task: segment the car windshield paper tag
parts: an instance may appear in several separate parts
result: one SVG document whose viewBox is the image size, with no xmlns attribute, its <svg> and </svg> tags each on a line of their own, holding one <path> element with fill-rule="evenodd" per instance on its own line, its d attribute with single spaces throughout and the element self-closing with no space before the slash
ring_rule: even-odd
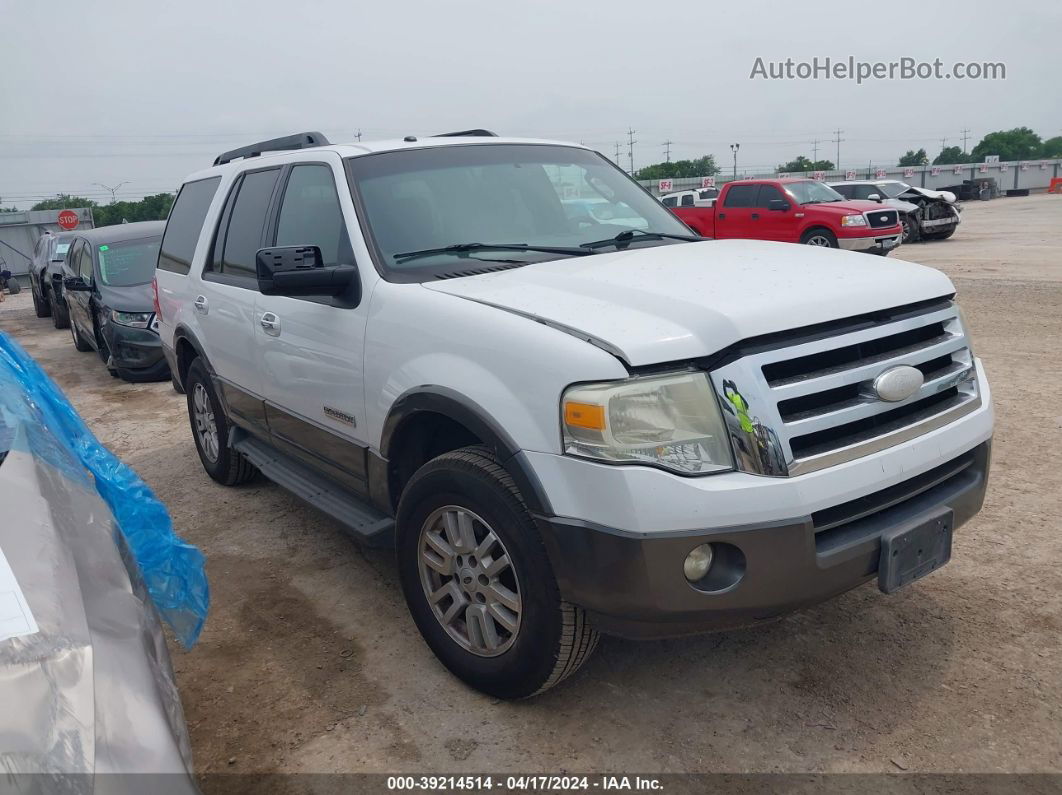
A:
<svg viewBox="0 0 1062 795">
<path fill-rule="evenodd" d="M 13 638 L 38 633 L 38 627 L 27 602 L 3 553 L 0 548 L 0 642 Z"/>
</svg>

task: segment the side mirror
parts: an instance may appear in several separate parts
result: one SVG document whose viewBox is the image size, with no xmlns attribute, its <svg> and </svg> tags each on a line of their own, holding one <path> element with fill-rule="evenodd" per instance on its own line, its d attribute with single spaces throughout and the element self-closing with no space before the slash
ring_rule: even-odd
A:
<svg viewBox="0 0 1062 795">
<path fill-rule="evenodd" d="M 256 270 L 259 290 L 266 295 L 280 295 L 297 297 L 308 296 L 337 296 L 347 292 L 358 285 L 357 268 L 353 265 L 324 266 L 319 246 L 289 246 L 260 249 L 256 256 Z M 357 303 L 358 296 L 354 296 L 353 302 Z"/>
<path fill-rule="evenodd" d="M 80 276 L 76 277 L 65 277 L 63 280 L 64 289 L 72 292 L 87 291 L 91 291 L 91 286 L 85 282 Z"/>
<path fill-rule="evenodd" d="M 867 199 L 881 203 L 883 200 L 880 194 L 876 193 L 872 193 L 867 196 Z"/>
<path fill-rule="evenodd" d="M 778 211 L 785 212 L 790 209 L 789 203 L 783 199 L 771 199 L 768 203 L 768 209 L 771 211 Z"/>
</svg>

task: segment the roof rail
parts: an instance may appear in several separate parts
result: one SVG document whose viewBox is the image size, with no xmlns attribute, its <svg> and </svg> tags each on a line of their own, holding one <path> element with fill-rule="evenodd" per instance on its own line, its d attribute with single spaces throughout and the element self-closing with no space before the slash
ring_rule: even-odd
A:
<svg viewBox="0 0 1062 795">
<path fill-rule="evenodd" d="M 437 134 L 431 137 L 498 137 L 496 133 L 482 128 L 473 129 Z"/>
<path fill-rule="evenodd" d="M 294 150 L 329 145 L 328 139 L 321 132 L 305 132 L 256 143 L 225 152 L 218 156 L 214 161 L 215 166 L 228 163 L 237 158 L 247 158 L 254 157 L 266 152 Z"/>
</svg>

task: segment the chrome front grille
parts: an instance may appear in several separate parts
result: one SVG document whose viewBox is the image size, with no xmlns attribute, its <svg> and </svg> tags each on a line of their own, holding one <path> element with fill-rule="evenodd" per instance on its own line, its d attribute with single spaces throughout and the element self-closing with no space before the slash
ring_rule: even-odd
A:
<svg viewBox="0 0 1062 795">
<path fill-rule="evenodd" d="M 980 403 L 973 357 L 956 306 L 948 300 L 926 306 L 896 310 L 881 317 L 858 319 L 842 327 L 796 334 L 790 345 L 779 339 L 753 349 L 733 362 L 711 372 L 722 403 L 739 469 L 775 476 L 800 475 L 873 453 L 939 428 L 976 409 Z M 920 372 L 922 384 L 908 397 L 893 402 L 882 399 L 874 381 L 882 374 L 902 366 L 916 379 Z"/>
</svg>

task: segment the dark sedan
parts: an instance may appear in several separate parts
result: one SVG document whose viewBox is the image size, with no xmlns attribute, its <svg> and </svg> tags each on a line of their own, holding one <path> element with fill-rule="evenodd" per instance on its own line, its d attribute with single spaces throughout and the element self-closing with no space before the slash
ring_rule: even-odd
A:
<svg viewBox="0 0 1062 795">
<path fill-rule="evenodd" d="M 64 296 L 69 312 L 71 333 L 76 349 L 80 351 L 96 350 L 112 374 L 129 381 L 152 381 L 169 379 L 169 369 L 162 352 L 154 313 L 151 287 L 164 221 L 125 224 L 103 227 L 78 234 L 71 242 L 63 267 Z"/>
</svg>

